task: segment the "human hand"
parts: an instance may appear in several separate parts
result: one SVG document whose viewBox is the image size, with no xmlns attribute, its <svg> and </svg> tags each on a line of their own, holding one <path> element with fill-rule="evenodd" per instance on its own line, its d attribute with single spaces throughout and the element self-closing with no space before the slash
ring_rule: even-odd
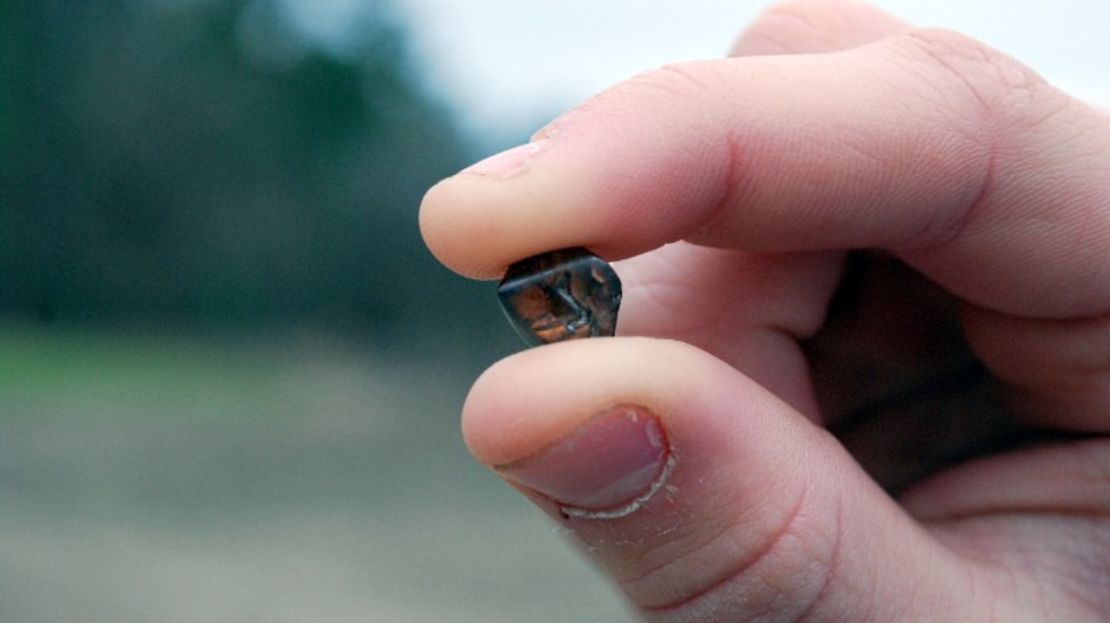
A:
<svg viewBox="0 0 1110 623">
<path fill-rule="evenodd" d="M 496 278 L 515 260 L 551 249 L 582 245 L 617 263 L 625 294 L 617 337 L 573 341 L 528 350 L 494 365 L 475 383 L 463 411 L 464 435 L 473 453 L 571 531 L 647 620 L 656 621 L 1104 621 L 1110 619 L 1110 303 L 1110 116 L 1056 90 L 1014 60 L 954 32 L 914 29 L 863 4 L 800 1 L 770 9 L 739 38 L 734 58 L 670 66 L 621 83 L 559 118 L 524 146 L 439 183 L 425 196 L 420 222 L 428 245 L 443 263 L 468 277 Z"/>
</svg>

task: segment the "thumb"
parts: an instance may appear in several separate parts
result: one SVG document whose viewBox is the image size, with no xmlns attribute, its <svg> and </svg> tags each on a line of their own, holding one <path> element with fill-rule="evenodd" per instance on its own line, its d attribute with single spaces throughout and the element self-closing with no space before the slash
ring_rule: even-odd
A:
<svg viewBox="0 0 1110 623">
<path fill-rule="evenodd" d="M 677 342 L 638 338 L 601 338 L 531 349 L 496 364 L 477 381 L 464 406 L 463 429 L 472 452 L 570 530 L 649 621 L 830 621 L 979 620 L 990 604 L 974 604 L 985 583 L 967 581 L 971 565 L 940 544 L 869 480 L 833 438 L 746 377 L 706 353 Z"/>
</svg>

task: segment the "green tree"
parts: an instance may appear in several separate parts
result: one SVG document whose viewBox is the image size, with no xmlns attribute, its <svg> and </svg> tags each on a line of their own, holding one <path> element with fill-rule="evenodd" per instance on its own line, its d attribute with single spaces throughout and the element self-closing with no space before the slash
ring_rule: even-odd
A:
<svg viewBox="0 0 1110 623">
<path fill-rule="evenodd" d="M 244 31 L 244 16 L 261 5 L 242 1 L 174 3 L 97 0 L 79 3 L 45 0 L 2 4 L 3 74 L 0 90 L 0 313 L 89 322 L 165 321 L 225 325 L 311 321 L 354 323 L 385 337 L 432 331 L 453 335 L 490 321 L 490 294 L 448 274 L 425 253 L 416 228 L 416 208 L 425 187 L 461 166 L 467 155 L 444 108 L 421 93 L 401 29 L 382 12 L 366 23 L 359 51 L 344 58 L 294 41 L 278 15 L 254 16 L 265 28 Z M 279 55 L 289 45 L 301 45 L 285 64 L 259 61 L 259 44 Z"/>
</svg>

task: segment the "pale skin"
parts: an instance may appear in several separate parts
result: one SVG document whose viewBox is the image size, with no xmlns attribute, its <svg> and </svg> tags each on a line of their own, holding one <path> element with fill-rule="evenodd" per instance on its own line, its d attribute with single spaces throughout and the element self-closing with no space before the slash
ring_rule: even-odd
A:
<svg viewBox="0 0 1110 623">
<path fill-rule="evenodd" d="M 431 251 L 447 266 L 468 277 L 493 279 L 519 258 L 554 249 L 581 245 L 616 263 L 626 291 L 617 336 L 533 348 L 495 364 L 476 382 L 463 408 L 463 431 L 470 450 L 570 530 L 646 621 L 815 621 L 1110 621 L 1110 357 L 1110 113 L 1060 92 L 1020 62 L 958 33 L 915 28 L 862 3 L 801 1 L 771 7 L 739 37 L 730 58 L 669 66 L 622 82 L 562 116 L 501 162 L 462 172 L 431 188 L 421 208 L 421 227 Z M 573 504 L 527 486 L 503 468 L 528 462 L 609 408 L 628 404 L 658 419 L 673 461 L 652 494 L 617 517 L 567 514 Z"/>
</svg>

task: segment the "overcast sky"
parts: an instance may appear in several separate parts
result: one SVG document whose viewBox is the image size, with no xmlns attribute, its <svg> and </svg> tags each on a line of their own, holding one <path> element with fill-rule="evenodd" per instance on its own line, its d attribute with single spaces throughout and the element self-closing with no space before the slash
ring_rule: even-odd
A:
<svg viewBox="0 0 1110 623">
<path fill-rule="evenodd" d="M 468 125 L 478 133 L 523 132 L 566 107 L 623 78 L 666 62 L 720 56 L 726 51 L 738 31 L 769 3 L 745 0 L 393 0 L 408 25 L 430 89 L 453 104 Z M 1110 39 L 1105 32 L 1110 20 L 1110 2 L 1103 0 L 954 1 L 879 0 L 876 4 L 917 24 L 947 27 L 970 34 L 1025 61 L 1051 81 L 1089 99 L 1110 105 Z M 331 3 L 351 5 L 361 0 L 316 0 L 315 6 Z"/>
</svg>

